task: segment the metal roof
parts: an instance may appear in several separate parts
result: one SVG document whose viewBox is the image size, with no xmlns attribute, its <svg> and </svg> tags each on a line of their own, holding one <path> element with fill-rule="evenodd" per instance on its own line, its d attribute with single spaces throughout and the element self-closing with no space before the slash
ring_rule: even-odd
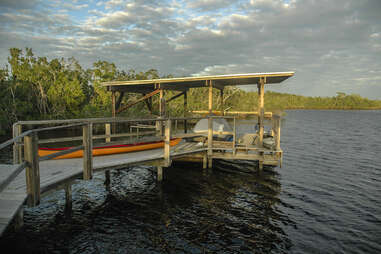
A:
<svg viewBox="0 0 381 254">
<path fill-rule="evenodd" d="M 140 93 L 148 93 L 154 91 L 160 84 L 160 88 L 168 90 L 176 90 L 183 91 L 190 88 L 205 87 L 206 85 L 206 81 L 212 81 L 213 87 L 222 88 L 225 86 L 250 85 L 259 83 L 260 78 L 265 78 L 265 83 L 270 84 L 279 83 L 294 75 L 294 72 L 275 72 L 271 73 L 256 73 L 236 74 L 205 76 L 157 79 L 125 81 L 117 81 L 103 82 L 102 85 L 108 87 L 109 90 L 114 91 L 118 91 Z"/>
</svg>

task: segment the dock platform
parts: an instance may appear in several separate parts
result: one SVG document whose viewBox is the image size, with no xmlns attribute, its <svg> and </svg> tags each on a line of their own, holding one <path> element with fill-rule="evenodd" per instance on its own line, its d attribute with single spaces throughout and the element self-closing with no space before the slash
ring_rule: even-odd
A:
<svg viewBox="0 0 381 254">
<path fill-rule="evenodd" d="M 163 168 L 169 167 L 173 160 L 200 161 L 203 169 L 212 168 L 214 159 L 233 160 L 251 160 L 258 164 L 258 171 L 262 170 L 264 165 L 281 166 L 283 153 L 280 147 L 280 130 L 281 116 L 264 111 L 264 84 L 279 83 L 292 76 L 293 72 L 285 73 L 264 73 L 181 78 L 118 82 L 109 82 L 104 84 L 112 94 L 112 118 L 102 118 L 29 121 L 19 121 L 13 125 L 13 138 L 0 145 L 0 150 L 13 144 L 13 165 L 0 165 L 0 238 L 13 221 L 16 228 L 23 224 L 23 208 L 25 204 L 31 207 L 39 205 L 42 196 L 58 189 L 65 189 L 66 207 L 71 209 L 72 195 L 71 186 L 76 179 L 91 180 L 94 172 L 105 171 L 109 183 L 109 170 L 140 164 L 147 164 L 157 168 L 157 181 L 163 181 Z M 237 116 L 229 116 L 223 109 L 223 95 L 224 87 L 230 85 L 244 85 L 258 83 L 258 106 L 256 112 L 244 112 L 254 117 L 252 126 L 258 127 L 243 136 L 237 130 Z M 207 86 L 209 93 L 209 106 L 208 115 L 199 117 L 187 117 L 187 91 L 191 88 L 199 88 Z M 144 119 L 132 119 L 116 117 L 116 112 L 121 112 L 141 101 L 147 100 L 147 107 L 152 111 L 152 97 L 159 93 L 159 117 Z M 159 142 L 164 146 L 154 149 L 93 157 L 94 147 L 98 146 L 136 144 L 144 142 Z M 184 96 L 184 117 L 169 117 L 165 109 L 166 104 L 180 96 Z M 72 147 L 49 155 L 39 156 L 39 147 L 49 144 L 58 147 L 68 141 Z M 220 90 L 221 111 L 219 116 L 215 116 L 212 105 L 214 87 Z M 135 102 L 120 106 L 126 92 L 140 93 L 144 96 Z M 202 119 L 207 120 L 207 130 L 196 133 L 189 131 Z M 221 130 L 215 126 L 215 120 L 220 118 L 232 125 L 232 130 Z M 62 155 L 69 155 L 76 151 L 81 151 L 81 158 L 61 159 L 53 159 Z M 164 90 L 180 91 L 173 97 L 165 99 Z M 182 139 L 178 144 L 171 146 L 172 139 Z M 264 142 L 270 137 L 273 143 Z M 63 137 L 61 133 L 72 133 Z M 266 133 L 265 124 L 270 126 Z M 55 135 L 46 135 L 46 131 Z M 117 93 L 121 94 L 117 100 Z"/>
</svg>

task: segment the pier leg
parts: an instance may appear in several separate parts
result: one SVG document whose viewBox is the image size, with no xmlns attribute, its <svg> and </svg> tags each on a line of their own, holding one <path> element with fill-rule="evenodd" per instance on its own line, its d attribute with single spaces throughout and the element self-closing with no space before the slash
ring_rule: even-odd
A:
<svg viewBox="0 0 381 254">
<path fill-rule="evenodd" d="M 213 164 L 213 161 L 212 163 L 213 159 L 211 158 L 212 157 L 208 158 L 208 168 L 211 169 Z"/>
<path fill-rule="evenodd" d="M 29 163 L 25 170 L 26 176 L 26 181 L 28 197 L 28 206 L 32 207 L 33 206 L 37 206 L 40 202 L 40 175 L 38 155 L 38 138 L 36 133 L 32 133 L 31 135 L 24 137 L 24 155 L 25 161 Z"/>
<path fill-rule="evenodd" d="M 106 123 L 105 126 L 105 135 L 107 136 L 105 140 L 106 144 L 107 143 L 111 142 L 111 125 L 110 123 Z"/>
<path fill-rule="evenodd" d="M 23 217 L 24 213 L 23 208 L 20 208 L 20 209 L 17 214 L 15 218 L 14 225 L 14 230 L 17 231 L 22 227 L 24 223 L 24 219 Z"/>
<path fill-rule="evenodd" d="M 259 170 L 259 172 L 262 172 L 263 170 L 264 154 L 263 152 L 259 152 L 260 158 L 258 162 Z"/>
<path fill-rule="evenodd" d="M 72 213 L 72 187 L 70 183 L 69 183 L 65 185 L 65 207 L 64 212 L 67 217 L 70 217 Z"/>
<path fill-rule="evenodd" d="M 262 172 L 263 170 L 263 161 L 260 160 L 258 161 L 259 165 L 259 172 Z"/>
<path fill-rule="evenodd" d="M 203 158 L 203 169 L 206 169 L 207 168 L 208 158 L 207 160 L 207 155 L 208 154 L 204 153 Z"/>
<path fill-rule="evenodd" d="M 21 163 L 22 159 L 23 152 L 22 147 L 19 143 L 19 141 L 18 141 L 14 143 L 13 150 L 13 162 L 14 164 L 18 164 Z M 22 132 L 22 126 L 18 124 L 14 124 L 13 127 L 13 137 L 19 136 Z"/>
<path fill-rule="evenodd" d="M 111 183 L 110 176 L 110 170 L 106 170 L 105 173 L 105 181 L 104 183 L 106 187 L 106 191 L 110 191 L 110 181 Z"/>
<path fill-rule="evenodd" d="M 83 144 L 84 148 L 83 157 L 83 178 L 84 180 L 88 180 L 92 179 L 92 175 L 93 171 L 92 170 L 93 165 L 92 156 L 92 146 L 93 148 L 92 139 L 92 122 L 88 124 L 83 126 Z"/>
<path fill-rule="evenodd" d="M 157 166 L 157 181 L 160 182 L 163 180 L 163 167 L 161 166 Z"/>
</svg>

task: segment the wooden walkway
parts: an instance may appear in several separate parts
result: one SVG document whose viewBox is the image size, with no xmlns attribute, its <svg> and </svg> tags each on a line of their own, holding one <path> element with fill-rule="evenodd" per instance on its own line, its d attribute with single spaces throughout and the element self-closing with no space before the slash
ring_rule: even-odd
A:
<svg viewBox="0 0 381 254">
<path fill-rule="evenodd" d="M 177 131 L 177 121 L 198 120 L 202 118 L 152 119 L 140 119 L 136 120 L 108 118 L 104 119 L 92 119 L 54 120 L 19 122 L 14 125 L 14 138 L 0 144 L 0 149 L 13 144 L 13 151 L 14 165 L 0 165 L 0 238 L 13 220 L 17 226 L 22 223 L 23 205 L 35 206 L 40 203 L 40 196 L 59 189 L 65 189 L 66 204 L 71 207 L 71 185 L 75 179 L 91 180 L 93 172 L 106 170 L 106 181 L 109 175 L 107 170 L 139 164 L 147 164 L 157 167 L 157 180 L 162 181 L 162 168 L 170 166 L 172 160 L 202 161 L 204 168 L 212 168 L 212 159 L 245 160 L 258 161 L 258 170 L 262 170 L 264 164 L 276 166 L 281 164 L 282 152 L 280 148 L 280 117 L 276 116 L 272 118 L 272 132 L 276 143 L 270 148 L 265 148 L 263 144 L 263 133 L 251 133 L 240 141 L 237 136 L 236 125 L 236 118 L 229 117 L 233 124 L 233 131 L 217 131 L 213 129 L 213 123 L 216 116 L 208 116 L 208 131 L 200 133 L 176 133 L 172 135 L 173 121 Z M 136 138 L 130 143 L 137 143 L 148 140 L 152 141 L 163 140 L 163 148 L 127 153 L 93 157 L 94 140 L 105 139 L 108 144 L 111 138 L 116 139 L 121 137 Z M 79 141 L 83 140 L 81 145 L 49 155 L 38 156 L 38 148 L 39 144 L 54 142 Z M 110 133 L 111 124 L 129 124 L 133 127 L 138 126 L 137 123 L 150 123 L 156 130 L 152 133 L 142 132 Z M 39 139 L 39 133 L 48 131 L 65 129 L 82 128 L 82 137 L 61 137 L 50 139 Z M 55 157 L 73 152 L 83 149 L 83 158 L 50 160 Z M 105 125 L 105 135 L 93 136 L 93 128 L 94 124 Z M 58 125 L 56 126 L 34 129 L 22 132 L 22 125 L 47 125 L 45 124 Z M 222 141 L 217 139 L 218 135 L 231 135 L 232 141 Z M 176 145 L 171 147 L 171 140 L 177 138 L 183 139 Z M 255 137 L 259 137 L 259 142 L 255 143 Z M 116 143 L 124 141 L 115 140 Z"/>
<path fill-rule="evenodd" d="M 52 190 L 60 188 L 66 183 L 78 178 L 82 178 L 83 172 L 83 158 L 76 158 L 74 159 L 50 160 L 40 162 L 40 178 L 41 194 L 47 193 Z M 26 189 L 26 176 L 24 170 L 12 181 L 8 185 L 0 194 L 0 237 L 12 220 L 13 220 L 24 204 L 27 198 Z M 93 170 L 98 171 L 115 168 L 119 168 L 131 165 L 148 163 L 156 161 L 161 161 L 165 158 L 163 148 L 129 153 L 93 157 Z M 171 147 L 171 158 L 179 157 L 188 154 L 204 152 L 206 147 L 197 143 L 181 141 L 178 145 Z M 18 165 L 0 165 L 0 184 L 14 172 Z"/>
</svg>

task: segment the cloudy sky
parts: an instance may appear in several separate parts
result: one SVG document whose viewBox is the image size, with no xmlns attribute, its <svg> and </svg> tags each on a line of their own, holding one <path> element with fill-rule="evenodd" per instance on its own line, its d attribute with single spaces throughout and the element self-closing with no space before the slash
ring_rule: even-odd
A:
<svg viewBox="0 0 381 254">
<path fill-rule="evenodd" d="M 272 85 L 271 90 L 314 96 L 333 96 L 338 91 L 349 93 L 356 93 L 369 98 L 381 99 L 381 0 L 179 0 L 105 0 L 101 1 L 61 0 L 0 0 L 0 66 L 5 66 L 10 47 L 32 48 L 36 55 L 54 58 L 75 56 L 85 68 L 91 67 L 93 61 L 104 60 L 116 63 L 120 69 L 135 69 L 140 71 L 155 67 L 162 74 L 171 74 L 178 76 L 259 72 L 295 71 L 295 76 L 281 85 Z"/>
</svg>

